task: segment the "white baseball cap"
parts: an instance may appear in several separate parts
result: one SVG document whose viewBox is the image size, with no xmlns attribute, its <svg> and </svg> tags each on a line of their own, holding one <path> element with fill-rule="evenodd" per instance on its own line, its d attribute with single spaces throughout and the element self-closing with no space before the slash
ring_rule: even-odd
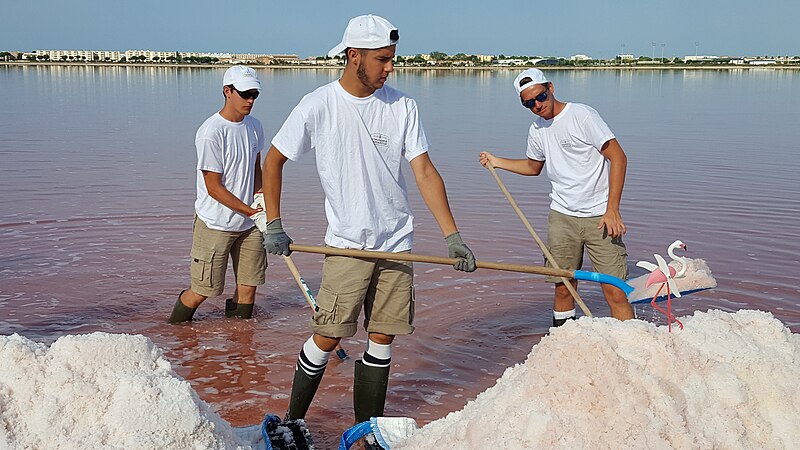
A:
<svg viewBox="0 0 800 450">
<path fill-rule="evenodd" d="M 343 37 L 342 42 L 333 48 L 328 52 L 328 56 L 333 57 L 343 52 L 347 48 L 370 49 L 376 49 L 386 47 L 397 43 L 399 39 L 398 29 L 387 20 L 379 16 L 371 15 L 363 15 L 351 19 L 348 24 Z"/>
<path fill-rule="evenodd" d="M 229 68 L 225 73 L 223 77 L 223 86 L 233 85 L 238 91 L 245 91 L 253 89 L 261 90 L 261 84 L 255 70 L 247 66 L 241 65 L 236 65 Z"/>
<path fill-rule="evenodd" d="M 514 85 L 518 93 L 520 93 L 526 89 L 535 86 L 533 85 L 548 83 L 548 81 L 541 70 L 533 68 L 525 70 L 516 77 L 514 81 Z M 532 80 L 520 86 L 520 82 L 525 78 L 529 78 Z"/>
</svg>

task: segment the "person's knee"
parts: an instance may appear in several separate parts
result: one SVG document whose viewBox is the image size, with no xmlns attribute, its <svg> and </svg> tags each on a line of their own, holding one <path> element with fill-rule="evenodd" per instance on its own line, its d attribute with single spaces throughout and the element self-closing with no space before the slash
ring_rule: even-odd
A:
<svg viewBox="0 0 800 450">
<path fill-rule="evenodd" d="M 572 295 L 567 287 L 564 283 L 555 283 L 555 294 L 556 300 L 565 301 L 572 300 Z"/>
<path fill-rule="evenodd" d="M 247 304 L 254 303 L 257 286 L 253 286 L 238 284 L 237 287 L 237 303 L 243 304 Z"/>
<path fill-rule="evenodd" d="M 313 340 L 317 347 L 324 351 L 328 352 L 333 351 L 340 342 L 341 338 L 337 337 L 329 337 L 325 336 L 315 333 L 313 336 Z"/>
<path fill-rule="evenodd" d="M 387 345 L 391 344 L 396 336 L 373 332 L 369 334 L 369 340 L 370 340 L 378 344 Z"/>
<path fill-rule="evenodd" d="M 180 299 L 181 303 L 188 307 L 193 308 L 197 307 L 209 297 L 202 295 L 195 292 L 191 289 L 187 289 L 181 294 Z"/>
<path fill-rule="evenodd" d="M 628 305 L 629 303 L 626 294 L 621 290 L 617 288 L 609 286 L 603 286 L 603 292 L 606 299 L 609 304 L 616 305 Z"/>
</svg>

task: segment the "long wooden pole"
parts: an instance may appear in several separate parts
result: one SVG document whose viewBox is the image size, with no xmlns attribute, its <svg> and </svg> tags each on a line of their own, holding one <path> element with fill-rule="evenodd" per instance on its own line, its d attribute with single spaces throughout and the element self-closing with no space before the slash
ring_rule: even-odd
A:
<svg viewBox="0 0 800 450">
<path fill-rule="evenodd" d="M 388 252 L 353 249 L 344 249 L 332 247 L 295 244 L 289 244 L 292 251 L 339 256 L 345 256 L 369 259 L 378 259 L 427 263 L 446 265 L 454 265 L 459 259 L 400 252 Z M 496 270 L 526 273 L 568 278 L 573 278 L 574 272 L 562 269 L 558 269 L 540 266 L 524 265 L 482 261 L 476 261 L 476 267 Z"/>
<path fill-rule="evenodd" d="M 285 261 L 296 282 L 310 306 L 315 312 L 318 311 L 318 307 L 309 287 L 301 276 L 298 269 L 294 263 L 290 256 L 284 256 Z M 341 345 L 340 343 L 336 345 L 335 354 L 342 360 L 347 359 L 348 355 Z"/>
<path fill-rule="evenodd" d="M 312 293 L 309 288 L 300 274 L 298 269 L 294 263 L 290 256 L 284 256 L 284 259 L 298 286 L 303 293 L 305 298 L 310 306 L 315 312 L 319 310 Z"/>
<path fill-rule="evenodd" d="M 561 269 L 547 247 L 540 238 L 504 184 L 500 178 L 491 162 L 488 162 L 486 166 L 495 179 L 498 185 L 521 220 L 538 245 L 545 256 L 554 268 Z M 572 277 L 561 277 L 562 281 L 586 316 L 594 317 L 581 298 L 568 278 Z"/>
</svg>

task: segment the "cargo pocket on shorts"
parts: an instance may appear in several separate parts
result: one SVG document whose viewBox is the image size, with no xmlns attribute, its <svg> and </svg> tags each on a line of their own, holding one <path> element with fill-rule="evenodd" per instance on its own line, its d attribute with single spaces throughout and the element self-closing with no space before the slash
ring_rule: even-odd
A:
<svg viewBox="0 0 800 450">
<path fill-rule="evenodd" d="M 621 238 L 613 238 L 612 243 L 614 247 L 618 253 L 618 262 L 620 274 L 614 275 L 623 280 L 628 280 L 629 274 L 627 264 L 628 253 L 625 245 Z"/>
<path fill-rule="evenodd" d="M 212 263 L 214 254 L 214 250 L 200 249 L 193 249 L 190 255 L 192 259 L 191 264 L 191 274 L 192 282 L 203 287 L 212 287 Z"/>
<path fill-rule="evenodd" d="M 323 286 L 319 290 L 319 295 L 317 295 L 317 311 L 314 315 L 314 322 L 318 325 L 336 325 L 336 305 L 339 301 L 339 294 L 338 294 Z"/>
</svg>

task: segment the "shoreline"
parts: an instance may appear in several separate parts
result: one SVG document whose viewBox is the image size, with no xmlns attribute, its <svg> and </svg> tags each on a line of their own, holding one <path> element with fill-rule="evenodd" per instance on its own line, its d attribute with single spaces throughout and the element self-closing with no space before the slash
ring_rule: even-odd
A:
<svg viewBox="0 0 800 450">
<path fill-rule="evenodd" d="M 757 66 L 739 65 L 619 65 L 597 66 L 477 66 L 473 67 L 449 66 L 395 66 L 394 70 L 473 71 L 519 70 L 535 67 L 545 70 L 602 70 L 710 70 L 800 70 L 800 65 L 761 65 Z M 129 67 L 144 68 L 148 67 L 161 68 L 226 68 L 232 66 L 229 64 L 177 64 L 155 63 L 114 63 L 92 62 L 88 63 L 80 62 L 36 62 L 0 61 L 0 66 L 56 66 L 79 67 Z M 256 69 L 288 69 L 343 70 L 345 66 L 299 65 L 289 64 L 291 65 L 248 65 Z"/>
</svg>

